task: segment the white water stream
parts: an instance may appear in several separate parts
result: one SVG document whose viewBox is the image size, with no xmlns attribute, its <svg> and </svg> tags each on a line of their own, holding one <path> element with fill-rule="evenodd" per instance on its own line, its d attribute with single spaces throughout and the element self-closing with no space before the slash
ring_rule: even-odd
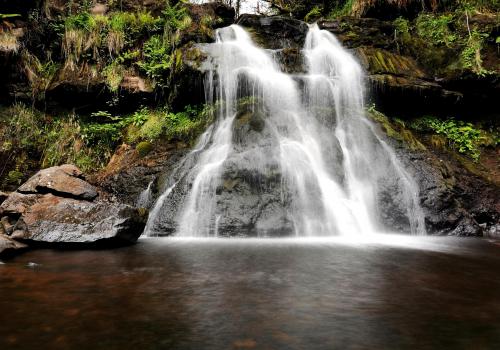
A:
<svg viewBox="0 0 500 350">
<path fill-rule="evenodd" d="M 386 231 L 380 218 L 382 197 L 399 207 L 408 222 L 409 234 L 425 234 L 424 217 L 418 202 L 418 188 L 410 175 L 399 162 L 390 146 L 378 135 L 374 126 L 365 116 L 363 101 L 363 71 L 353 56 L 343 48 L 333 35 L 314 26 L 310 27 L 303 52 L 307 69 L 305 75 L 295 76 L 282 72 L 270 53 L 254 44 L 246 31 L 237 24 L 217 31 L 217 42 L 209 46 L 213 66 L 206 86 L 207 94 L 219 107 L 214 125 L 203 134 L 198 144 L 188 157 L 192 166 L 179 168 L 187 186 L 181 202 L 168 199 L 177 182 L 171 184 L 157 201 L 151 213 L 146 234 L 154 234 L 152 229 L 161 219 L 160 212 L 177 206 L 176 223 L 176 235 L 186 237 L 206 237 L 219 235 L 219 221 L 230 215 L 228 209 L 221 209 L 218 190 L 223 185 L 225 172 L 231 167 L 258 174 L 279 174 L 280 204 L 295 236 L 357 235 Z M 256 142 L 238 143 L 234 128 L 238 121 L 242 101 L 250 101 L 251 112 L 264 114 L 264 131 Z M 257 235 L 267 235 L 266 228 L 258 223 L 253 226 Z"/>
</svg>

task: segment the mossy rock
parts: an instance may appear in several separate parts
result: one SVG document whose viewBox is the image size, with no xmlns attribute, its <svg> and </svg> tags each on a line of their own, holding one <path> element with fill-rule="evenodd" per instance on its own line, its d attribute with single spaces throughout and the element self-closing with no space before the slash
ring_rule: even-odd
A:
<svg viewBox="0 0 500 350">
<path fill-rule="evenodd" d="M 146 156 L 153 150 L 153 146 L 150 142 L 146 141 L 142 141 L 144 142 L 140 142 L 136 147 L 136 149 L 138 153 L 141 158 Z"/>
</svg>

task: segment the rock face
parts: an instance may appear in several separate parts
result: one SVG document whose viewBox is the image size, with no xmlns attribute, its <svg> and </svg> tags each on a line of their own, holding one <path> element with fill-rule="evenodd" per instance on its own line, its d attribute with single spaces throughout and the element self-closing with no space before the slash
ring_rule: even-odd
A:
<svg viewBox="0 0 500 350">
<path fill-rule="evenodd" d="M 280 16 L 274 17 L 270 17 L 244 14 L 238 19 L 237 24 L 243 26 L 253 34 L 257 43 L 266 48 L 272 49 L 293 48 L 297 48 L 301 49 L 303 47 L 308 30 L 308 25 L 304 22 L 297 20 Z"/>
<path fill-rule="evenodd" d="M 130 206 L 99 198 L 96 188 L 83 180 L 83 174 L 75 167 L 71 165 L 64 165 L 43 170 L 35 175 L 4 201 L 0 207 L 1 227 L 5 233 L 12 239 L 20 240 L 29 244 L 38 243 L 80 244 L 87 243 L 119 245 L 135 242 L 142 233 L 147 219 L 146 212 Z"/>
<path fill-rule="evenodd" d="M 426 218 L 426 227 L 429 234 L 467 236 L 497 236 L 499 231 L 498 189 L 468 172 L 450 156 L 424 147 L 418 150 L 392 142 L 400 158 L 413 174 L 420 188 L 420 199 Z M 256 230 L 273 236 L 290 234 L 291 228 L 290 219 L 282 208 L 286 206 L 276 189 L 281 180 L 279 172 L 270 170 L 262 171 L 253 167 L 251 161 L 246 162 L 246 167 L 238 156 L 245 157 L 245 153 L 238 154 L 239 147 L 255 145 L 265 149 L 265 144 L 273 142 L 272 137 L 266 134 L 265 121 L 259 114 L 242 110 L 235 118 L 233 129 L 234 157 L 227 159 L 221 185 L 217 189 L 217 206 L 222 214 L 216 224 L 220 235 L 253 235 Z M 373 19 L 351 19 L 351 29 L 359 32 L 345 32 L 346 26 L 335 22 L 324 22 L 319 25 L 333 33 L 345 44 L 349 46 L 365 68 L 373 90 L 381 101 L 391 101 L 398 108 L 406 104 L 403 110 L 407 111 L 416 105 L 420 108 L 427 103 L 431 109 L 436 110 L 436 103 L 445 106 L 458 104 L 462 97 L 461 93 L 448 90 L 430 76 L 414 58 L 396 53 L 391 35 L 395 29 L 389 23 Z M 308 30 L 298 21 L 280 17 L 267 18 L 251 15 L 244 15 L 237 22 L 248 29 L 255 40 L 262 46 L 273 50 L 284 71 L 300 74 L 304 70 L 300 49 Z M 188 186 L 182 186 L 182 179 L 181 186 L 175 187 L 170 195 L 172 202 L 161 211 L 163 216 L 158 223 L 158 235 L 175 233 L 175 208 L 182 207 L 182 201 L 188 190 Z M 406 217 L 389 198 L 398 196 L 392 192 L 390 196 L 381 196 L 380 203 L 382 220 L 386 226 L 401 232 L 408 224 Z M 272 163 L 273 154 L 269 152 L 268 159 Z M 387 186 L 387 192 L 391 191 L 390 182 Z"/>
<path fill-rule="evenodd" d="M 401 126 L 392 125 L 387 140 L 395 150 L 399 158 L 413 176 L 420 190 L 420 203 L 425 215 L 427 233 L 435 235 L 473 236 L 500 237 L 500 190 L 498 186 L 471 172 L 464 165 L 467 159 L 456 158 L 456 155 L 446 150 L 435 148 L 431 140 L 421 135 L 414 136 L 411 131 Z M 381 206 L 387 208 L 384 217 L 389 225 L 398 230 L 397 216 L 382 198 Z M 406 140 L 400 136 L 406 134 Z"/>
<path fill-rule="evenodd" d="M 66 164 L 61 166 L 48 168 L 40 171 L 31 178 L 18 189 L 18 192 L 25 194 L 42 193 L 52 193 L 57 194 L 62 197 L 69 197 L 87 200 L 94 200 L 98 195 L 96 188 L 88 183 L 83 178 L 83 173 L 73 165 Z"/>
<path fill-rule="evenodd" d="M 27 248 L 27 244 L 21 243 L 15 240 L 4 234 L 0 234 L 0 257 L 10 255 L 8 254 L 13 254 L 17 251 Z"/>
</svg>

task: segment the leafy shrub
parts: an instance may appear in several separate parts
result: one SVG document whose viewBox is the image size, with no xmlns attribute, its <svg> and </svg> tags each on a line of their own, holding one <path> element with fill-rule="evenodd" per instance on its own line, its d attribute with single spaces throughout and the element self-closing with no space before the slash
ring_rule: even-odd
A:
<svg viewBox="0 0 500 350">
<path fill-rule="evenodd" d="M 393 21 L 393 22 L 395 29 L 395 36 L 396 38 L 400 38 L 400 40 L 404 42 L 410 39 L 411 39 L 410 32 L 410 24 L 408 20 L 402 17 L 398 17 L 398 18 Z"/>
<path fill-rule="evenodd" d="M 15 185 L 20 185 L 22 182 L 23 177 L 23 173 L 18 170 L 11 170 L 7 175 L 7 183 Z"/>
<path fill-rule="evenodd" d="M 116 92 L 119 88 L 124 76 L 124 67 L 114 62 L 103 69 L 103 75 L 105 76 L 107 85 L 112 92 Z"/>
<path fill-rule="evenodd" d="M 422 13 L 417 17 L 416 23 L 417 35 L 435 45 L 443 45 L 450 47 L 456 42 L 457 36 L 450 29 L 450 25 L 453 20 L 453 14 L 445 14 L 437 16 L 435 15 Z"/>
<path fill-rule="evenodd" d="M 337 17 L 349 15 L 351 14 L 353 8 L 353 4 L 354 4 L 356 0 L 347 0 L 346 2 L 342 3 L 341 1 L 337 2 L 335 6 L 328 16 L 328 18 L 333 19 L 337 18 Z"/>
<path fill-rule="evenodd" d="M 489 35 L 485 33 L 481 33 L 477 30 L 473 30 L 470 35 L 468 39 L 464 48 L 461 53 L 461 57 L 462 67 L 470 69 L 478 75 L 483 76 L 489 73 L 482 65 L 481 51 L 485 40 Z"/>
<path fill-rule="evenodd" d="M 95 19 L 90 13 L 86 12 L 81 12 L 72 16 L 68 16 L 65 21 L 65 26 L 67 30 L 73 30 L 71 29 L 80 30 L 91 31 L 95 27 L 96 23 Z"/>
<path fill-rule="evenodd" d="M 182 140 L 188 142 L 193 140 L 213 118 L 213 108 L 209 106 L 197 108 L 187 105 L 185 110 L 177 113 L 169 112 L 165 109 L 149 110 L 151 109 L 142 108 L 131 116 L 124 119 L 128 124 L 126 140 L 132 143 L 140 141 L 147 141 L 152 142 L 163 138 L 166 140 Z"/>
<path fill-rule="evenodd" d="M 182 2 L 179 2 L 173 6 L 167 2 L 165 9 L 163 11 L 163 15 L 165 23 L 165 29 L 169 31 L 183 30 L 189 27 L 192 21 L 188 14 L 187 9 Z"/>
<path fill-rule="evenodd" d="M 323 14 L 321 13 L 322 9 L 318 6 L 314 6 L 311 10 L 312 11 L 308 12 L 304 18 L 304 21 L 309 22 L 312 20 L 315 20 L 322 16 L 321 15 Z"/>
<path fill-rule="evenodd" d="M 132 124 L 137 127 L 144 125 L 144 123 L 148 120 L 149 112 L 147 108 L 143 107 L 134 113 L 129 119 Z"/>
<path fill-rule="evenodd" d="M 9 152 L 16 168 L 18 172 L 26 171 L 30 166 L 39 167 L 45 167 L 67 163 L 73 163 L 77 165 L 84 171 L 94 171 L 101 166 L 105 165 L 111 154 L 114 145 L 109 145 L 100 141 L 103 131 L 97 127 L 98 123 L 82 126 L 75 116 L 60 116 L 56 117 L 45 115 L 23 105 L 19 104 L 0 111 L 0 123 L 3 127 L 0 133 L 0 151 Z M 117 123 L 106 113 L 98 113 L 100 118 L 109 123 Z"/>
<path fill-rule="evenodd" d="M 143 61 L 138 62 L 138 66 L 143 70 L 145 74 L 160 85 L 162 85 L 165 80 L 165 73 L 169 70 L 173 63 L 173 59 L 170 54 L 171 46 L 164 36 L 154 35 L 144 44 L 143 51 Z"/>
<path fill-rule="evenodd" d="M 448 140 L 448 144 L 451 148 L 456 150 L 460 153 L 470 156 L 473 160 L 477 161 L 480 157 L 479 140 L 480 142 L 481 131 L 473 126 L 472 124 L 461 121 L 457 121 L 452 118 L 444 120 L 441 120 L 431 116 L 425 116 L 413 122 L 411 126 L 414 129 L 418 131 L 431 131 L 444 136 Z"/>
</svg>

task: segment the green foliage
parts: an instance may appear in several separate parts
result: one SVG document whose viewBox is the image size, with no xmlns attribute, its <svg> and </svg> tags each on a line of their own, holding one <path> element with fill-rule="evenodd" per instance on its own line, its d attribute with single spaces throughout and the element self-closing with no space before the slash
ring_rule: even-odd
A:
<svg viewBox="0 0 500 350">
<path fill-rule="evenodd" d="M 393 23 L 397 32 L 403 34 L 408 34 L 410 31 L 410 24 L 408 19 L 401 17 L 399 17 L 393 21 Z"/>
<path fill-rule="evenodd" d="M 130 119 L 131 124 L 132 124 L 137 127 L 141 127 L 148 120 L 149 112 L 147 108 L 143 107 L 134 113 Z"/>
<path fill-rule="evenodd" d="M 100 122 L 93 122 L 82 125 L 81 133 L 82 139 L 88 147 L 109 148 L 113 148 L 121 138 L 123 126 L 126 122 L 120 117 L 113 116 L 105 111 L 101 111 L 91 114 L 91 117 L 102 121 Z"/>
<path fill-rule="evenodd" d="M 83 171 L 94 171 L 98 168 L 105 165 L 111 154 L 112 148 L 91 144 L 83 139 L 81 122 L 74 116 L 61 116 L 55 117 L 46 115 L 20 104 L 18 104 L 0 111 L 0 151 L 7 152 L 11 155 L 10 159 L 14 161 L 15 171 L 21 174 L 27 170 L 29 166 L 46 167 L 68 163 L 73 163 L 79 166 Z M 11 176 L 11 184 L 15 184 L 17 180 Z M 102 114 L 101 118 L 109 119 L 106 115 Z M 102 136 L 98 135 L 95 139 Z"/>
<path fill-rule="evenodd" d="M 7 175 L 7 183 L 15 185 L 20 185 L 22 182 L 23 177 L 23 173 L 17 170 L 11 170 Z"/>
<path fill-rule="evenodd" d="M 485 69 L 482 65 L 481 51 L 484 45 L 484 41 L 488 38 L 488 34 L 479 32 L 478 30 L 474 29 L 471 33 L 467 41 L 465 46 L 462 51 L 460 56 L 462 64 L 464 68 L 470 69 L 478 75 L 483 76 L 487 75 L 489 71 Z"/>
<path fill-rule="evenodd" d="M 139 138 L 147 140 L 151 142 L 159 139 L 164 132 L 167 125 L 167 120 L 166 122 L 165 114 L 160 111 L 150 111 L 150 113 L 147 120 L 140 129 Z"/>
<path fill-rule="evenodd" d="M 106 79 L 106 82 L 109 88 L 112 92 L 114 92 L 118 91 L 120 85 L 123 79 L 124 75 L 124 67 L 114 62 L 103 69 L 103 74 Z"/>
<path fill-rule="evenodd" d="M 435 15 L 431 14 L 421 13 L 416 20 L 416 24 L 417 34 L 423 39 L 434 45 L 444 45 L 447 47 L 451 47 L 457 40 L 457 35 L 450 29 L 450 25 L 454 19 L 452 14 Z"/>
<path fill-rule="evenodd" d="M 0 20 L 2 20 L 10 18 L 21 17 L 21 15 L 19 14 L 1 14 L 0 12 Z"/>
<path fill-rule="evenodd" d="M 2 140 L 9 142 L 8 146 L 4 144 L 2 148 L 8 147 L 8 151 L 14 148 L 30 152 L 36 151 L 39 147 L 43 145 L 44 125 L 45 127 L 42 117 L 32 110 L 21 104 L 17 104 L 12 107 L 5 110 L 0 116 L 1 123 L 5 126 L 2 131 Z"/>
<path fill-rule="evenodd" d="M 187 105 L 183 111 L 175 113 L 169 112 L 165 109 L 158 109 L 154 110 L 142 108 L 131 116 L 125 119 L 129 126 L 127 132 L 126 141 L 133 143 L 143 141 L 153 142 L 160 139 L 169 140 L 180 140 L 188 142 L 192 141 L 205 126 L 212 121 L 213 115 L 213 108 L 208 106 L 197 108 Z"/>
<path fill-rule="evenodd" d="M 406 19 L 402 17 L 398 17 L 398 18 L 393 21 L 393 22 L 395 29 L 395 35 L 396 39 L 400 39 L 401 41 L 405 42 L 411 39 L 410 30 L 410 22 Z"/>
<path fill-rule="evenodd" d="M 141 11 L 143 12 L 131 13 L 133 12 L 116 12 L 111 15 L 109 19 L 109 26 L 110 30 L 114 31 L 127 33 L 130 36 L 136 36 L 143 33 L 148 32 L 154 32 L 160 30 L 162 25 L 162 19 L 152 16 L 150 12 Z"/>
<path fill-rule="evenodd" d="M 144 44 L 143 51 L 143 60 L 137 63 L 138 65 L 148 77 L 155 80 L 161 86 L 165 80 L 165 75 L 173 64 L 173 59 L 171 55 L 171 47 L 168 41 L 166 41 L 164 36 L 154 35 Z"/>
<path fill-rule="evenodd" d="M 173 6 L 167 1 L 165 8 L 162 13 L 164 18 L 166 31 L 172 32 L 178 30 L 183 30 L 189 27 L 192 21 L 188 14 L 187 9 L 182 2 L 179 2 Z"/>
<path fill-rule="evenodd" d="M 335 19 L 339 17 L 344 16 L 350 15 L 353 7 L 353 5 L 356 0 L 348 0 L 344 2 L 340 1 L 336 2 L 334 7 L 333 9 L 328 16 L 329 19 Z"/>
<path fill-rule="evenodd" d="M 316 20 L 321 17 L 322 13 L 322 8 L 318 6 L 314 6 L 306 15 L 304 18 L 304 21 L 309 22 Z"/>
<path fill-rule="evenodd" d="M 74 15 L 67 17 L 65 21 L 65 26 L 67 30 L 80 30 L 91 31 L 96 25 L 96 21 L 94 17 L 90 13 L 86 12 L 81 12 Z"/>
<path fill-rule="evenodd" d="M 433 132 L 442 135 L 448 140 L 448 144 L 451 148 L 456 150 L 460 153 L 467 155 L 475 161 L 479 160 L 480 154 L 479 144 L 481 133 L 481 131 L 473 126 L 472 124 L 461 121 L 457 121 L 452 118 L 444 120 L 441 120 L 431 116 L 426 116 L 414 121 L 410 127 L 418 131 Z"/>
</svg>

